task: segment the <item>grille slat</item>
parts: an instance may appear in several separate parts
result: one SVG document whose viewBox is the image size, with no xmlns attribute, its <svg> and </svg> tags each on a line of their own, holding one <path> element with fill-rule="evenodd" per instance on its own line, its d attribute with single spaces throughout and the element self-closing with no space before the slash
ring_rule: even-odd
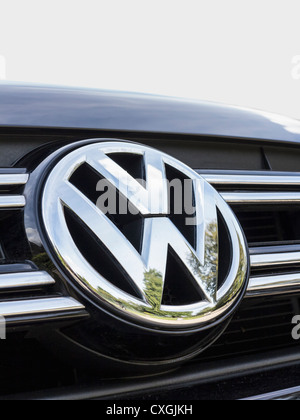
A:
<svg viewBox="0 0 300 420">
<path fill-rule="evenodd" d="M 2 209 L 21 208 L 25 207 L 26 203 L 25 197 L 20 195 L 18 196 L 8 195 L 10 196 L 0 196 L 0 208 Z"/>
<path fill-rule="evenodd" d="M 28 174 L 24 173 L 0 173 L 0 186 L 9 186 L 24 185 L 28 182 L 29 176 Z"/>
<path fill-rule="evenodd" d="M 0 291 L 15 291 L 19 289 L 34 289 L 55 284 L 54 280 L 48 273 L 44 272 L 33 271 L 31 272 L 27 272 L 21 273 L 23 272 L 14 273 L 0 274 Z"/>
<path fill-rule="evenodd" d="M 285 204 L 283 205 L 292 204 L 300 204 L 300 192 L 245 192 L 241 191 L 239 192 L 221 192 L 222 196 L 228 204 L 241 205 L 264 205 Z"/>
<path fill-rule="evenodd" d="M 12 301 L 12 300 L 0 302 L 0 314 L 5 317 L 6 323 L 7 325 L 15 323 L 22 323 L 26 322 L 26 325 L 35 322 L 42 320 L 45 321 L 48 317 L 52 321 L 56 319 L 66 318 L 69 316 L 77 316 L 81 317 L 86 315 L 84 306 L 82 305 L 72 298 L 60 297 L 54 297 L 30 299 L 23 299 Z"/>
<path fill-rule="evenodd" d="M 268 296 L 276 294 L 291 293 L 296 292 L 300 290 L 300 273 L 296 273 L 292 274 L 272 275 L 268 275 L 261 277 L 251 277 L 246 297 L 254 297 L 267 295 Z"/>
<path fill-rule="evenodd" d="M 208 182 L 216 186 L 240 186 L 254 188 L 252 187 L 276 186 L 280 187 L 285 186 L 300 186 L 300 173 L 296 173 L 276 172 L 270 174 L 270 172 L 262 172 L 258 174 L 254 174 L 236 171 L 222 171 L 211 173 L 213 172 L 208 173 L 203 171 L 198 170 L 197 172 L 201 174 Z"/>
<path fill-rule="evenodd" d="M 3 219 L 4 230 L 0 229 L 1 236 L 0 239 L 1 253 L 0 276 L 0 315 L 5 317 L 6 325 L 28 325 L 34 322 L 50 320 L 51 321 L 69 319 L 74 317 L 78 318 L 86 315 L 84 306 L 72 298 L 68 297 L 53 295 L 53 291 L 47 288 L 51 288 L 55 285 L 55 281 L 46 271 L 38 271 L 33 263 L 29 261 L 15 261 L 11 264 L 7 259 L 5 249 L 1 242 L 5 242 L 7 219 L 10 209 L 13 214 L 23 210 L 26 204 L 26 200 L 23 194 L 24 187 L 29 180 L 29 176 L 24 169 L 15 170 L 11 169 L 0 170 L 0 214 Z M 31 291 L 29 299 L 23 294 Z M 13 251 L 13 257 L 18 258 L 17 253 Z M 13 229 L 17 232 L 14 222 L 12 223 Z M 42 297 L 37 294 L 42 292 Z"/>
<path fill-rule="evenodd" d="M 283 252 L 279 253 L 261 254 L 251 255 L 251 268 L 260 268 L 284 265 L 284 266 L 295 265 L 300 263 L 300 252 Z"/>
</svg>

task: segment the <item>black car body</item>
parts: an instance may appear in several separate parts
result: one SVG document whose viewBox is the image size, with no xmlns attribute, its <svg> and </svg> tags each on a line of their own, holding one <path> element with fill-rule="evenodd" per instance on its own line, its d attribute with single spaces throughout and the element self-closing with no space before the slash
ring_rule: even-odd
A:
<svg viewBox="0 0 300 420">
<path fill-rule="evenodd" d="M 7 339 L 0 342 L 0 397 L 4 399 L 25 398 L 82 399 L 96 398 L 103 399 L 231 399 L 246 398 L 299 386 L 299 343 L 292 333 L 295 324 L 291 323 L 300 310 L 300 122 L 276 115 L 210 103 L 137 94 L 69 88 L 7 84 L 0 84 L 0 175 L 30 175 L 28 184 L 9 181 L 1 185 L 1 197 L 26 196 L 26 206 L 6 205 L 2 203 L 0 211 L 0 309 L 9 303 L 31 302 L 55 296 L 59 298 L 68 294 L 68 286 L 50 285 L 45 288 L 38 287 L 10 289 L 7 285 L 1 289 L 1 277 L 13 274 L 50 270 L 47 257 L 38 247 L 29 230 L 28 219 L 34 211 L 36 196 L 30 189 L 42 174 L 35 171 L 36 161 L 46 166 L 48 156 L 65 147 L 92 139 L 118 139 L 150 146 L 180 160 L 211 181 L 215 188 L 226 196 L 243 229 L 250 250 L 251 268 L 248 295 L 242 302 L 222 336 L 201 354 L 160 370 L 125 368 L 114 363 L 99 367 L 91 354 L 85 353 L 82 348 L 69 349 L 60 342 L 60 331 L 82 322 L 78 319 L 87 315 L 80 309 L 52 314 L 16 311 L 7 321 Z M 141 351 L 152 353 L 156 345 L 154 340 L 152 350 L 150 342 L 139 344 Z M 280 393 L 280 397 L 297 395 L 298 388 Z M 122 341 L 110 336 L 110 345 L 122 347 Z M 97 339 L 101 341 L 101 331 L 96 330 Z M 277 397 L 275 393 L 262 398 Z"/>
</svg>

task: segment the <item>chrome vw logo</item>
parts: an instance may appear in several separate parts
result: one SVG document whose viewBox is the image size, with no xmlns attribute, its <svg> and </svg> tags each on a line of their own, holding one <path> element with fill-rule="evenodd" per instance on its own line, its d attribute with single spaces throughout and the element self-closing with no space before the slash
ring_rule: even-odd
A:
<svg viewBox="0 0 300 420">
<path fill-rule="evenodd" d="M 247 249 L 241 229 L 232 211 L 217 192 L 198 174 L 174 158 L 148 147 L 119 141 L 99 141 L 81 147 L 69 153 L 58 162 L 46 180 L 42 198 L 42 218 L 48 238 L 57 260 L 73 283 L 80 285 L 95 303 L 132 321 L 163 329 L 201 328 L 224 319 L 234 307 L 244 291 L 248 268 Z M 170 171 L 181 179 L 190 182 L 193 210 L 188 214 L 179 212 L 170 205 L 171 198 L 169 185 Z M 129 215 L 121 211 L 121 204 L 117 205 L 116 215 L 108 214 L 103 207 L 105 192 L 101 187 L 103 182 L 111 186 L 128 206 Z M 176 291 L 185 298 L 165 299 L 169 281 L 174 282 Z M 222 233 L 227 237 L 227 252 L 222 254 L 219 230 L 221 217 L 225 228 Z M 138 181 L 133 172 L 139 173 L 142 179 Z M 226 256 L 226 261 L 219 260 L 221 254 Z"/>
</svg>

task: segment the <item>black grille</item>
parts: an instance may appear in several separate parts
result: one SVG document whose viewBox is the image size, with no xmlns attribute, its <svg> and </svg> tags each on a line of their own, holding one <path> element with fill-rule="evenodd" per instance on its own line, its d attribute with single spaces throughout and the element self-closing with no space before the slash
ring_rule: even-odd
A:
<svg viewBox="0 0 300 420">
<path fill-rule="evenodd" d="M 300 295 L 284 298 L 276 297 L 278 298 L 257 299 L 248 301 L 243 303 L 238 312 L 232 320 L 227 330 L 211 349 L 208 350 L 197 359 L 203 361 L 221 359 L 244 355 L 257 354 L 261 353 L 289 347 L 300 346 L 300 341 L 295 341 L 292 337 L 292 320 L 295 314 L 300 314 Z"/>
<path fill-rule="evenodd" d="M 256 246 L 275 245 L 300 243 L 300 211 L 296 210 L 292 211 L 285 209 L 279 209 L 271 211 L 262 206 L 260 209 L 247 210 L 247 211 L 236 210 L 235 212 L 245 233 L 249 246 Z"/>
</svg>

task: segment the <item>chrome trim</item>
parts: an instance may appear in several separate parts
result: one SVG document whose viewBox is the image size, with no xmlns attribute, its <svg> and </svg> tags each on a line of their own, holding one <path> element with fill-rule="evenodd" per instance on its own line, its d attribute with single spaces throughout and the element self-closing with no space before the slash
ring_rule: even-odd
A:
<svg viewBox="0 0 300 420">
<path fill-rule="evenodd" d="M 257 192 L 253 193 L 247 192 L 223 192 L 221 194 L 224 200 L 229 204 L 247 204 L 255 204 L 259 205 L 272 204 L 291 204 L 300 203 L 300 192 Z"/>
<path fill-rule="evenodd" d="M 197 172 L 208 182 L 214 185 L 225 185 L 229 186 L 233 185 L 252 186 L 266 186 L 270 185 L 272 186 L 276 185 L 281 186 L 300 186 L 300 173 L 294 176 L 289 173 L 287 174 L 283 173 L 279 175 L 269 175 L 271 174 L 261 175 L 227 174 L 226 172 L 222 174 L 214 174 L 212 173 L 206 174 L 199 171 Z"/>
<path fill-rule="evenodd" d="M 4 290 L 8 290 L 21 288 L 33 288 L 45 286 L 55 284 L 54 280 L 48 273 L 44 272 L 33 271 L 31 272 L 24 272 L 14 273 L 0 274 L 0 291 Z"/>
<path fill-rule="evenodd" d="M 22 208 L 26 205 L 26 201 L 25 197 L 21 195 L 17 196 L 1 196 L 0 194 L 0 207 L 1 209 L 6 208 Z"/>
<path fill-rule="evenodd" d="M 28 174 L 1 174 L 0 172 L 0 186 L 5 186 L 10 185 L 14 186 L 15 185 L 24 185 L 28 182 L 29 176 Z"/>
<path fill-rule="evenodd" d="M 292 274 L 288 274 L 274 275 L 258 277 L 251 277 L 250 279 L 246 297 L 258 297 L 275 295 L 287 293 L 298 292 L 300 293 L 300 273 L 294 273 Z"/>
<path fill-rule="evenodd" d="M 263 296 L 283 293 L 300 292 L 300 272 L 296 273 L 286 274 L 266 274 L 263 276 L 251 276 L 246 297 L 259 296 Z M 254 254 L 250 255 L 251 269 L 262 269 L 266 270 L 269 269 L 274 271 L 274 268 L 281 266 L 286 267 L 287 271 L 291 265 L 295 265 L 300 263 L 300 252 L 281 252 Z M 258 250 L 254 249 L 250 249 L 250 253 Z M 274 247 L 274 251 L 278 249 L 278 247 Z M 288 245 L 286 249 L 290 249 Z"/>
<path fill-rule="evenodd" d="M 22 316 L 26 317 L 30 316 L 60 314 L 67 312 L 73 312 L 82 311 L 86 308 L 78 302 L 72 298 L 60 297 L 55 297 L 51 298 L 45 298 L 35 299 L 21 300 L 0 302 L 0 315 L 6 318 L 9 323 L 9 318 Z"/>
<path fill-rule="evenodd" d="M 285 253 L 277 253 L 265 254 L 251 255 L 251 268 L 261 268 L 277 266 L 283 265 L 287 265 L 300 264 L 300 252 L 287 252 Z"/>
</svg>

